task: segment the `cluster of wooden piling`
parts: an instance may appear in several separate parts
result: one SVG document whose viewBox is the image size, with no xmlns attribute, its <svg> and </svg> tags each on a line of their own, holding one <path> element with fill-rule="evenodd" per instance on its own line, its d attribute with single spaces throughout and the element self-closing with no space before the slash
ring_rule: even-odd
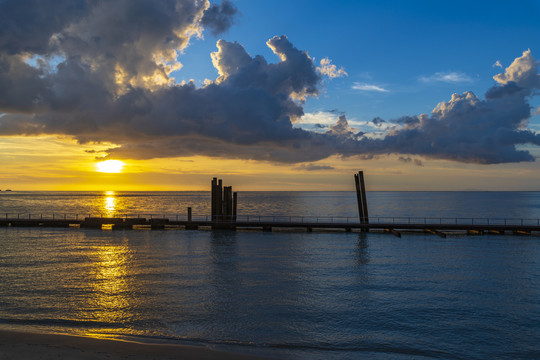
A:
<svg viewBox="0 0 540 360">
<path fill-rule="evenodd" d="M 232 192 L 232 186 L 223 186 L 222 179 L 218 179 L 214 177 L 211 183 L 211 217 L 213 222 L 235 222 L 237 214 L 237 192 Z"/>
<path fill-rule="evenodd" d="M 359 171 L 358 174 L 354 174 L 355 183 L 356 187 L 356 191 L 359 213 L 359 220 L 360 224 L 369 224 L 369 217 L 368 212 L 367 201 L 363 171 Z"/>
</svg>

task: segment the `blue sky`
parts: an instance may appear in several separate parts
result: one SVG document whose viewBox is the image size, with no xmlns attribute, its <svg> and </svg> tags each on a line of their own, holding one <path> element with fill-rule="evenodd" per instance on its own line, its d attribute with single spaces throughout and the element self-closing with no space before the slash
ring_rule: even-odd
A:
<svg viewBox="0 0 540 360">
<path fill-rule="evenodd" d="M 504 69 L 492 65 L 498 60 L 505 68 L 525 50 L 531 49 L 533 56 L 540 59 L 540 49 L 537 44 L 540 37 L 540 1 L 454 1 L 450 2 L 430 1 L 269 1 L 235 0 L 235 4 L 241 13 L 231 28 L 218 38 L 241 43 L 252 56 L 261 54 L 271 63 L 279 60 L 265 44 L 267 40 L 276 35 L 286 35 L 297 48 L 307 51 L 317 61 L 324 57 L 330 58 L 334 64 L 345 69 L 349 76 L 325 81 L 325 93 L 316 98 L 309 98 L 304 110 L 310 112 L 338 109 L 350 119 L 368 121 L 377 116 L 385 119 L 430 112 L 439 102 L 449 100 L 451 94 L 472 91 L 480 98 L 494 83 L 493 76 Z M 198 82 L 206 78 L 214 79 L 217 75 L 210 58 L 210 53 L 216 50 L 216 38 L 206 31 L 203 39 L 195 40 L 180 58 L 184 67 L 175 74 L 177 81 L 194 79 Z M 354 84 L 378 86 L 388 92 L 353 90 Z M 446 80 L 437 80 L 437 75 L 458 75 Z M 540 106 L 538 99 L 533 99 L 532 105 Z M 538 115 L 531 120 L 540 121 Z"/>
</svg>

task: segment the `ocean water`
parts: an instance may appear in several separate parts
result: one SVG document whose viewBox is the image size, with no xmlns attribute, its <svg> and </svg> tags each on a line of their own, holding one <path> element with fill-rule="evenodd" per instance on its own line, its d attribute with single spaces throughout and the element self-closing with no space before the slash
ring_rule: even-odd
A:
<svg viewBox="0 0 540 360">
<path fill-rule="evenodd" d="M 402 238 L 376 233 L 215 231 L 59 229 L 53 228 L 0 228 L 0 327 L 162 342 L 176 342 L 289 359 L 488 359 L 540 359 L 540 237 L 499 235 L 437 237 L 423 234 L 404 234 Z M 188 205 L 200 216 L 209 212 L 209 192 L 149 193 L 12 193 L 0 193 L 0 214 L 100 214 L 111 217 L 126 214 L 184 214 Z M 369 192 L 370 217 L 540 218 L 540 192 Z M 354 192 L 312 192 L 240 193 L 239 214 L 355 217 L 357 211 Z"/>
</svg>

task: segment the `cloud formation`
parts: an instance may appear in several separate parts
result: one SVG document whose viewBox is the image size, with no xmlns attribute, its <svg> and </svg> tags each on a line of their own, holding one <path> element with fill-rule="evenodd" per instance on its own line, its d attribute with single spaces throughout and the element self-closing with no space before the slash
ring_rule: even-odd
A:
<svg viewBox="0 0 540 360">
<path fill-rule="evenodd" d="M 370 84 L 355 82 L 352 87 L 353 90 L 367 91 L 384 92 L 388 92 L 390 91 L 379 86 L 372 84 Z"/>
<path fill-rule="evenodd" d="M 328 58 L 323 58 L 320 62 L 320 66 L 316 68 L 318 70 L 320 74 L 325 75 L 332 79 L 333 78 L 348 76 L 347 72 L 342 67 L 338 69 L 336 65 L 335 64 L 331 64 L 331 60 Z"/>
<path fill-rule="evenodd" d="M 424 83 L 440 82 L 451 83 L 471 82 L 474 80 L 466 74 L 459 72 L 438 72 L 430 76 L 423 76 L 418 79 Z"/>
<path fill-rule="evenodd" d="M 323 76 L 336 77 L 345 73 L 325 58 L 318 68 L 306 52 L 296 48 L 286 36 L 275 36 L 266 43 L 281 61 L 269 63 L 260 55 L 252 56 L 238 43 L 219 40 L 211 59 L 220 76 L 199 88 L 192 82 L 177 85 L 169 74 L 182 66 L 179 60 L 193 38 L 201 35 L 205 28 L 216 34 L 227 29 L 234 21 L 237 9 L 227 0 L 217 5 L 207 1 L 179 0 L 160 1 L 144 0 L 92 1 L 60 0 L 45 4 L 37 0 L 0 0 L 0 114 L 0 135 L 23 135 L 56 134 L 72 136 L 81 143 L 108 142 L 118 145 L 102 154 L 106 157 L 144 159 L 198 155 L 292 163 L 309 163 L 335 155 L 369 157 L 393 153 L 480 163 L 495 163 L 533 160 L 531 154 L 515 147 L 521 144 L 540 144 L 539 136 L 526 128 L 532 109 L 527 100 L 540 88 L 538 65 L 528 50 L 502 73 L 494 77 L 497 82 L 481 100 L 472 93 L 454 94 L 450 101 L 440 103 L 431 114 L 389 120 L 375 119 L 372 124 L 383 133 L 371 136 L 350 126 L 344 114 L 333 124 L 323 124 L 315 131 L 294 126 L 302 121 L 304 100 L 319 94 Z M 384 88 L 369 84 L 354 83 L 357 90 L 387 92 Z M 313 166 L 305 165 L 305 170 L 318 170 Z"/>
<path fill-rule="evenodd" d="M 335 169 L 334 167 L 326 165 L 319 165 L 311 163 L 307 164 L 301 164 L 296 167 L 296 169 L 304 171 L 318 171 L 331 170 Z"/>
<path fill-rule="evenodd" d="M 453 94 L 449 101 L 439 103 L 430 115 L 422 115 L 392 120 L 395 126 L 389 129 L 385 137 L 379 140 L 363 139 L 360 143 L 362 148 L 373 154 L 387 154 L 392 153 L 420 155 L 430 158 L 445 159 L 464 162 L 490 164 L 495 163 L 534 161 L 534 157 L 527 150 L 520 150 L 516 146 L 526 144 L 540 145 L 540 135 L 526 128 L 532 109 L 527 100 L 540 88 L 540 75 L 538 75 L 538 64 L 528 49 L 502 73 L 493 77 L 498 83 L 487 91 L 483 100 L 478 98 L 474 93 Z"/>
<path fill-rule="evenodd" d="M 209 28 L 212 34 L 216 36 L 224 32 L 233 25 L 234 16 L 238 13 L 238 9 L 236 7 L 231 1 L 227 0 L 223 0 L 220 4 L 211 4 L 209 8 L 205 12 L 203 17 L 201 23 L 204 27 Z"/>
</svg>

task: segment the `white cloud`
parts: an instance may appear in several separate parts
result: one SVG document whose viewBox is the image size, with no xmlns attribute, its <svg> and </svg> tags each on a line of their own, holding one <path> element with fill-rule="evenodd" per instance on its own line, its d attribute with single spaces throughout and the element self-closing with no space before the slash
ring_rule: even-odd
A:
<svg viewBox="0 0 540 360">
<path fill-rule="evenodd" d="M 330 79 L 340 77 L 348 76 L 347 72 L 345 71 L 343 67 L 342 67 L 338 69 L 335 64 L 331 64 L 331 60 L 328 58 L 323 58 L 320 62 L 320 67 L 317 67 L 317 70 L 320 74 L 328 76 Z"/>
<path fill-rule="evenodd" d="M 306 113 L 295 121 L 293 125 L 294 127 L 318 133 L 324 133 L 336 126 L 336 124 L 339 124 L 340 118 L 343 114 L 335 110 L 333 111 L 321 111 Z M 347 125 L 352 126 L 357 131 L 364 132 L 364 136 L 372 138 L 380 137 L 384 137 L 384 132 L 388 130 L 391 127 L 395 127 L 395 124 L 383 120 L 378 118 L 368 121 L 359 120 L 354 118 L 352 119 L 347 119 Z"/>
<path fill-rule="evenodd" d="M 494 67 L 498 67 L 503 68 L 503 67 L 500 61 L 498 60 L 491 66 Z"/>
<path fill-rule="evenodd" d="M 390 91 L 379 86 L 372 84 L 363 83 L 355 82 L 353 86 L 352 85 L 352 89 L 356 90 L 365 91 L 386 92 L 388 92 Z"/>
<path fill-rule="evenodd" d="M 509 67 L 502 73 L 498 74 L 493 77 L 495 81 L 501 85 L 505 85 L 510 83 L 514 83 L 518 86 L 524 88 L 540 88 L 540 76 L 538 73 L 538 66 L 540 63 L 535 60 L 532 55 L 530 49 L 523 52 L 522 56 L 515 59 Z"/>
<path fill-rule="evenodd" d="M 441 82 L 450 83 L 471 82 L 474 80 L 466 74 L 459 72 L 438 72 L 430 76 L 420 76 L 419 81 L 426 83 Z"/>
<path fill-rule="evenodd" d="M 340 115 L 335 112 L 325 111 L 317 111 L 319 112 L 306 113 L 295 122 L 295 124 L 308 124 L 313 125 L 317 124 L 324 125 L 330 125 L 335 124 Z"/>
</svg>

